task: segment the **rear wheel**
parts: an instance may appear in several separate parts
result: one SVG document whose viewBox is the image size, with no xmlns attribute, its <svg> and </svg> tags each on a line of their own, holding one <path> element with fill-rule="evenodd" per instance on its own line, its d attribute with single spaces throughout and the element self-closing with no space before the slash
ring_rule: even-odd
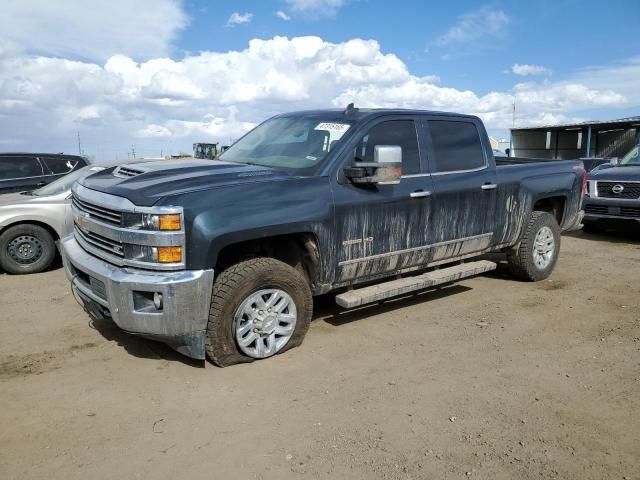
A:
<svg viewBox="0 0 640 480">
<path fill-rule="evenodd" d="M 0 235 L 0 266 L 9 274 L 25 274 L 41 272 L 52 264 L 55 256 L 55 244 L 52 235 L 43 227 L 30 224 L 23 224 L 10 227 Z"/>
<path fill-rule="evenodd" d="M 547 278 L 551 273 L 557 261 L 560 249 L 561 235 L 561 230 L 554 216 L 547 212 L 533 211 L 520 243 L 509 252 L 508 259 L 511 272 L 515 277 L 529 281 L 539 281 Z"/>
<path fill-rule="evenodd" d="M 222 367 L 266 358 L 285 351 L 301 344 L 308 329 L 312 314 L 312 296 L 307 280 L 301 272 L 282 262 L 271 258 L 256 258 L 237 263 L 222 272 L 217 278 L 214 284 L 206 338 L 206 347 L 207 357 L 215 364 Z"/>
</svg>

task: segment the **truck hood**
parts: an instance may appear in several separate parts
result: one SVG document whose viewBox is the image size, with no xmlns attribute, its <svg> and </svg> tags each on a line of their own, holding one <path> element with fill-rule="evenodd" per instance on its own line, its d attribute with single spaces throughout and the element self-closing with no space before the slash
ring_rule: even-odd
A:
<svg viewBox="0 0 640 480">
<path fill-rule="evenodd" d="M 213 160 L 161 160 L 163 161 L 130 164 L 126 164 L 104 170 L 84 178 L 78 182 L 90 189 L 126 198 L 137 206 L 151 206 L 164 197 L 224 186 L 268 181 L 290 177 L 287 173 L 267 167 Z"/>
<path fill-rule="evenodd" d="M 622 166 L 620 167 L 616 167 L 608 168 L 589 173 L 589 179 L 593 180 L 604 181 L 640 181 L 640 166 Z"/>
</svg>

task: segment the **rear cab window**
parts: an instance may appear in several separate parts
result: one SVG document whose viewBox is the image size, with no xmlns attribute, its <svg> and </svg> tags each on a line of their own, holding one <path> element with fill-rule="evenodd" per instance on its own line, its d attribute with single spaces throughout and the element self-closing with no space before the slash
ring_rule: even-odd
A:
<svg viewBox="0 0 640 480">
<path fill-rule="evenodd" d="M 428 120 L 434 156 L 431 166 L 432 173 L 443 173 L 467 171 L 480 169 L 486 167 L 486 161 L 480 136 L 477 127 L 473 122 L 467 121 L 439 120 Z"/>
<path fill-rule="evenodd" d="M 43 172 L 42 167 L 37 158 L 26 156 L 4 156 L 0 158 L 0 180 L 8 180 L 42 176 Z"/>
</svg>

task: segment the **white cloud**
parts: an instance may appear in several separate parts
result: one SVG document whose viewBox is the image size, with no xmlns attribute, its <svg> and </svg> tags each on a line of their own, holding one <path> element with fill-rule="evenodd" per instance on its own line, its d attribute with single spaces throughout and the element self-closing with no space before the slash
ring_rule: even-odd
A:
<svg viewBox="0 0 640 480">
<path fill-rule="evenodd" d="M 166 54 L 177 33 L 188 24 L 188 18 L 182 9 L 180 0 L 110 0 L 98 4 L 81 0 L 67 0 L 60 2 L 45 0 L 2 1 L 2 13 L 0 17 L 0 56 L 14 55 L 24 52 L 44 55 L 102 60 L 119 53 L 135 58 L 146 58 Z"/>
<path fill-rule="evenodd" d="M 299 13 L 309 17 L 330 17 L 335 15 L 339 9 L 343 7 L 347 2 L 347 0 L 285 0 L 288 5 L 293 12 Z"/>
<path fill-rule="evenodd" d="M 151 124 L 137 131 L 138 136 L 144 138 L 164 138 L 169 137 L 173 134 L 168 128 L 160 125 L 155 124 Z"/>
<path fill-rule="evenodd" d="M 402 107 L 453 111 L 479 114 L 491 129 L 505 129 L 511 126 L 512 101 L 516 98 L 519 125 L 571 120 L 580 116 L 580 110 L 640 106 L 640 91 L 636 88 L 640 74 L 640 62 L 634 61 L 582 70 L 568 80 L 519 83 L 510 89 L 485 93 L 447 87 L 434 75 L 419 76 L 411 73 L 405 63 L 392 53 L 384 52 L 375 40 L 354 39 L 335 44 L 314 36 L 290 38 L 252 39 L 245 49 L 237 51 L 208 51 L 176 60 L 156 56 L 140 63 L 125 55 L 114 55 L 105 62 L 87 62 L 22 54 L 0 57 L 0 128 L 3 138 L 29 145 L 29 150 L 72 151 L 76 141 L 76 132 L 80 131 L 85 151 L 104 159 L 124 156 L 134 143 L 136 152 L 150 155 L 188 149 L 194 141 L 227 141 L 238 137 L 257 123 L 276 113 L 310 108 L 343 107 L 354 100 L 359 107 Z"/>
<path fill-rule="evenodd" d="M 460 18 L 447 32 L 436 39 L 436 44 L 443 47 L 453 47 L 477 41 L 483 38 L 492 38 L 499 37 L 504 31 L 510 21 L 509 17 L 501 10 L 497 10 L 489 7 L 484 7 L 478 10 L 464 14 Z"/>
<path fill-rule="evenodd" d="M 511 66 L 511 71 L 515 74 L 523 76 L 532 75 L 551 75 L 552 71 L 546 67 L 538 65 L 524 64 L 517 64 L 517 63 Z"/>
<path fill-rule="evenodd" d="M 252 13 L 246 12 L 243 14 L 236 12 L 232 13 L 227 22 L 227 26 L 232 26 L 250 23 L 253 17 Z"/>
<path fill-rule="evenodd" d="M 283 11 L 279 10 L 280 11 L 277 11 L 275 15 L 281 19 L 285 21 L 287 21 L 291 20 L 291 18 L 288 14 Z"/>
</svg>

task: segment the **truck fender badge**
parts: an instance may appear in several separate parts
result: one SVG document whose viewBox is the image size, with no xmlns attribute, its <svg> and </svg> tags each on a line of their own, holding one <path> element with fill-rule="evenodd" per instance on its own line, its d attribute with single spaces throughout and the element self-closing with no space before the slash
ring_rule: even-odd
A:
<svg viewBox="0 0 640 480">
<path fill-rule="evenodd" d="M 612 191 L 613 193 L 618 194 L 622 193 L 624 190 L 624 186 L 620 184 L 617 184 L 612 187 Z"/>
</svg>

